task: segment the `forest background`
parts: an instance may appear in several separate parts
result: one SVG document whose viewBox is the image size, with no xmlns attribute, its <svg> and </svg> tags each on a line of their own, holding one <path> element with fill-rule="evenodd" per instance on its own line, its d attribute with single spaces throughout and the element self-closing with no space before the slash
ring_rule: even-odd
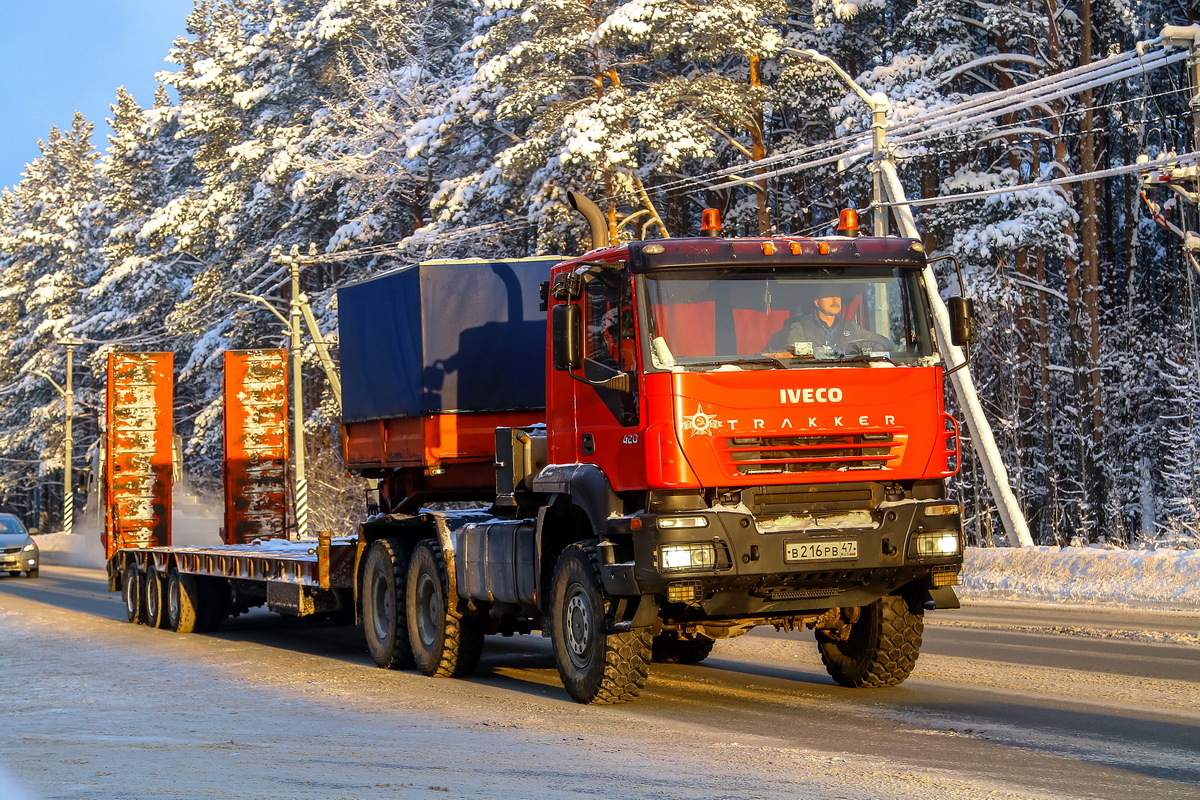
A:
<svg viewBox="0 0 1200 800">
<path fill-rule="evenodd" d="M 150 109 L 118 89 L 108 144 L 98 151 L 90 122 L 78 114 L 70 130 L 52 129 L 18 184 L 0 192 L 0 395 L 0 506 L 49 531 L 62 524 L 63 398 L 44 375 L 62 382 L 65 338 L 77 339 L 75 446 L 78 503 L 92 502 L 106 357 L 114 349 L 174 351 L 177 376 L 176 432 L 182 437 L 186 481 L 200 493 L 220 486 L 220 361 L 224 349 L 282 346 L 287 335 L 271 313 L 233 292 L 286 298 L 286 278 L 271 253 L 315 244 L 321 257 L 302 277 L 326 332 L 335 330 L 334 288 L 391 267 L 431 258 L 579 253 L 590 239 L 564 199 L 569 189 L 595 197 L 625 238 L 695 234 L 702 207 L 720 207 L 731 235 L 831 233 L 840 207 L 869 205 L 872 181 L 864 163 L 837 163 L 870 130 L 868 109 L 832 71 L 795 51 L 812 48 L 834 59 L 866 89 L 889 97 L 893 122 L 936 113 L 962 102 L 1127 52 L 1169 24 L 1191 24 L 1190 4 L 1175 2 L 1020 0 L 858 0 L 198 0 Z M 1135 172 L 921 207 L 917 218 L 932 252 L 957 255 L 982 318 L 972 369 L 1014 487 L 1037 543 L 1200 547 L 1197 518 L 1200 374 L 1196 273 L 1178 239 L 1154 222 Z M 910 198 L 944 197 L 1083 174 L 1192 149 L 1187 76 L 1180 64 L 898 145 L 894 153 Z M 362 493 L 339 468 L 336 408 L 311 352 L 306 390 L 311 523 L 342 532 Z M 974 543 L 998 542 L 1003 533 L 976 461 L 967 453 L 956 487 Z M 1186 229 L 1194 210 L 1162 193 L 1160 214 Z"/>
</svg>

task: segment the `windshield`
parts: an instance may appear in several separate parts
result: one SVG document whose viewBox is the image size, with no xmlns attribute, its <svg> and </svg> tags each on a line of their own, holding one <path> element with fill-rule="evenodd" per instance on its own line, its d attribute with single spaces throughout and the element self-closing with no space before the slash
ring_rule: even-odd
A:
<svg viewBox="0 0 1200 800">
<path fill-rule="evenodd" d="M 25 534 L 26 530 L 20 521 L 16 518 L 10 515 L 0 515 L 0 534 Z"/>
<path fill-rule="evenodd" d="M 754 365 L 796 367 L 847 361 L 882 361 L 909 366 L 932 356 L 931 319 L 919 272 L 913 269 L 856 267 L 850 269 L 820 270 L 707 267 L 700 269 L 667 270 L 647 274 L 645 283 L 653 362 L 659 368 L 694 365 Z"/>
</svg>

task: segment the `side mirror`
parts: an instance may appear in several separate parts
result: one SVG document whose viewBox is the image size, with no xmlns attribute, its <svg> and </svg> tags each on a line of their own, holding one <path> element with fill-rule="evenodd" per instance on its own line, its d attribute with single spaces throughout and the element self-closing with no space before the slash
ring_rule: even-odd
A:
<svg viewBox="0 0 1200 800">
<path fill-rule="evenodd" d="M 951 324 L 951 341 L 953 345 L 961 347 L 973 344 L 977 337 L 977 327 L 973 300 L 959 296 L 951 298 L 948 302 Z"/>
<path fill-rule="evenodd" d="M 551 313 L 552 365 L 555 370 L 578 370 L 582 365 L 581 318 L 581 312 L 578 306 L 567 304 L 553 306 Z"/>
</svg>

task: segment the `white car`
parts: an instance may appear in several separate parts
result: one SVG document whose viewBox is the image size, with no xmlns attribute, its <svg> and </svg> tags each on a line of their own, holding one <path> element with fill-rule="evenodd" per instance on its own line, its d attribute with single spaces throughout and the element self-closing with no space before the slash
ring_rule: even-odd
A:
<svg viewBox="0 0 1200 800">
<path fill-rule="evenodd" d="M 12 514 L 0 513 L 0 571 L 6 570 L 14 577 L 24 572 L 28 578 L 38 578 L 40 557 L 38 547 L 20 520 Z"/>
</svg>

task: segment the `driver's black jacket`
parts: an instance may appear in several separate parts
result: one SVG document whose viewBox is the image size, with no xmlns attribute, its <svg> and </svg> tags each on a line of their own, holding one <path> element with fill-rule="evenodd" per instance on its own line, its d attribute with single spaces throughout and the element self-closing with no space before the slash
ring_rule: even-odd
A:
<svg viewBox="0 0 1200 800">
<path fill-rule="evenodd" d="M 795 342 L 810 342 L 814 349 L 824 345 L 843 351 L 851 344 L 867 349 L 894 350 L 897 346 L 888 339 L 865 328 L 852 321 L 838 316 L 831 325 L 826 326 L 815 309 L 809 313 L 803 314 L 773 336 L 768 344 L 767 350 L 790 350 Z"/>
</svg>

